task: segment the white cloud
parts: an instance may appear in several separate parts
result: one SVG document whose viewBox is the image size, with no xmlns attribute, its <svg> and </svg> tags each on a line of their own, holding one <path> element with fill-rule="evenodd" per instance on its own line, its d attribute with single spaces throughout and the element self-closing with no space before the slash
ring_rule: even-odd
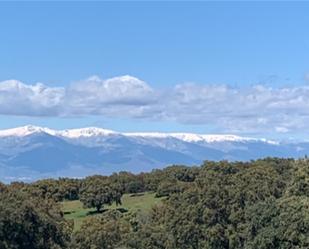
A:
<svg viewBox="0 0 309 249">
<path fill-rule="evenodd" d="M 105 115 L 113 116 L 114 115 L 135 117 L 142 115 L 143 109 L 148 105 L 156 101 L 155 92 L 149 85 L 135 77 L 126 75 L 124 76 L 116 77 L 104 80 L 96 76 L 91 77 L 85 80 L 72 84 L 66 91 L 66 95 L 67 107 L 69 105 L 68 114 L 74 114 L 78 115 L 82 114 Z"/>
<path fill-rule="evenodd" d="M 87 99 L 89 101 L 93 101 L 97 102 L 110 104 L 129 105 L 138 105 L 147 104 L 149 101 L 149 97 L 153 92 L 149 85 L 142 81 L 134 77 L 126 75 L 126 76 L 116 77 L 105 80 L 103 80 L 96 76 L 91 77 L 83 81 L 78 82 L 72 85 L 68 89 L 68 94 L 75 96 L 76 95 L 80 96 Z"/>
<path fill-rule="evenodd" d="M 226 85 L 202 85 L 191 83 L 181 84 L 169 89 L 154 89 L 140 79 L 130 76 L 123 76 L 105 79 L 95 76 L 75 83 L 66 88 L 58 87 L 48 87 L 42 84 L 27 85 L 15 80 L 0 82 L 0 115 L 48 116 L 74 116 L 101 115 L 109 117 L 123 117 L 162 121 L 174 121 L 180 123 L 213 125 L 218 131 L 239 133 L 262 132 L 271 132 L 286 133 L 309 128 L 309 87 L 305 85 L 296 87 L 274 88 L 259 85 L 250 87 L 233 88 Z"/>
<path fill-rule="evenodd" d="M 10 115 L 48 116 L 53 115 L 59 115 L 60 113 L 61 105 L 65 96 L 65 92 L 63 88 L 50 88 L 40 83 L 33 85 L 27 85 L 19 81 L 13 80 L 7 80 L 9 81 L 0 82 L 0 113 Z"/>
<path fill-rule="evenodd" d="M 271 88 L 258 85 L 248 88 L 232 88 L 224 85 L 222 86 L 215 85 L 209 86 L 189 84 L 191 85 L 183 85 L 175 87 L 172 99 L 172 104 L 166 105 L 173 108 L 169 112 L 170 116 L 175 118 L 179 122 L 214 124 L 224 130 L 234 132 L 269 132 L 274 131 L 279 132 L 306 128 L 309 120 L 309 89 L 307 86 L 284 88 Z M 276 131 L 275 127 L 281 127 Z"/>
</svg>

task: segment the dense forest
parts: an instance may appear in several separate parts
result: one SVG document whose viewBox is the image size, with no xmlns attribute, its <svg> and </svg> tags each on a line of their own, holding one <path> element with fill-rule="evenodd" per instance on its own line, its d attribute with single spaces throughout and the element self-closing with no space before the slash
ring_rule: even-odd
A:
<svg viewBox="0 0 309 249">
<path fill-rule="evenodd" d="M 250 162 L 206 161 L 199 167 L 173 166 L 147 173 L 134 174 L 127 172 L 121 172 L 108 176 L 95 175 L 82 179 L 70 179 L 66 178 L 41 180 L 33 183 L 13 182 L 9 184 L 0 184 L 0 249 L 58 249 L 62 248 L 79 249 L 248 249 L 309 249 L 309 159 L 295 159 L 267 158 Z M 124 196 L 138 196 L 144 193 L 152 193 L 161 200 L 148 211 L 143 210 L 129 211 L 121 207 Z M 74 229 L 74 221 L 66 218 L 61 204 L 78 200 L 84 207 L 92 210 L 84 220 L 79 229 Z M 117 208 L 106 208 L 112 205 Z"/>
</svg>

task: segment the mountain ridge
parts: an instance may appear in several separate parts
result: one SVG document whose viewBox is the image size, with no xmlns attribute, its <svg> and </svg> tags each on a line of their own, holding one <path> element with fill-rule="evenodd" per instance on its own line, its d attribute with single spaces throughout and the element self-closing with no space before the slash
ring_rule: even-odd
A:
<svg viewBox="0 0 309 249">
<path fill-rule="evenodd" d="M 151 171 L 152 169 L 165 167 L 169 165 L 177 164 L 196 165 L 200 164 L 205 160 L 212 160 L 247 161 L 265 157 L 302 157 L 309 154 L 309 142 L 293 143 L 283 143 L 265 139 L 244 137 L 233 135 L 197 134 L 191 133 L 161 133 L 157 132 L 125 133 L 94 127 L 77 129 L 55 130 L 44 127 L 33 126 L 29 125 L 12 129 L 0 130 L 0 181 L 9 181 L 25 179 L 32 181 L 36 179 L 51 177 L 83 177 L 93 174 L 109 174 L 120 171 L 130 171 L 134 173 Z"/>
<path fill-rule="evenodd" d="M 164 132 L 119 132 L 107 129 L 95 127 L 76 128 L 70 129 L 59 130 L 51 129 L 50 128 L 31 125 L 24 126 L 8 129 L 0 130 L 0 137 L 13 136 L 26 136 L 34 133 L 38 133 L 43 132 L 55 136 L 60 136 L 70 138 L 88 137 L 95 136 L 118 135 L 133 137 L 145 137 L 162 138 L 173 137 L 184 141 L 191 142 L 205 141 L 207 142 L 230 141 L 260 141 L 275 144 L 279 142 L 262 138 L 244 137 L 236 135 L 228 134 L 204 134 L 184 132 L 170 132 L 172 133 Z"/>
</svg>

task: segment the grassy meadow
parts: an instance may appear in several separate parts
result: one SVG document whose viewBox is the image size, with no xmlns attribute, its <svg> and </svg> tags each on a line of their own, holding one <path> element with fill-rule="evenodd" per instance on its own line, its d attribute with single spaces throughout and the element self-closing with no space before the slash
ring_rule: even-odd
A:
<svg viewBox="0 0 309 249">
<path fill-rule="evenodd" d="M 118 206 L 117 208 L 115 204 L 108 206 L 104 206 L 104 210 L 109 209 L 122 209 L 125 211 L 132 212 L 140 210 L 143 211 L 150 211 L 151 207 L 161 202 L 163 198 L 155 198 L 155 193 L 145 192 L 147 193 L 133 194 L 127 194 L 123 195 L 122 200 L 122 205 Z M 83 220 L 92 215 L 98 215 L 93 208 L 83 208 L 83 204 L 78 200 L 74 201 L 66 201 L 62 202 L 63 211 L 65 215 L 64 215 L 66 219 L 74 220 L 74 230 L 78 230 L 82 224 Z"/>
</svg>

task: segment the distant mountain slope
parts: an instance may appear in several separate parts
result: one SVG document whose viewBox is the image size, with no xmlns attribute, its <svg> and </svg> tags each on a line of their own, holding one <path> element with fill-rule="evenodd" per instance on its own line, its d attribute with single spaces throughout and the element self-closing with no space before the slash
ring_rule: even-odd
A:
<svg viewBox="0 0 309 249">
<path fill-rule="evenodd" d="M 205 135 L 186 133 L 121 133 L 94 127 L 59 131 L 35 126 L 26 126 L 7 130 L 0 130 L 0 181 L 27 180 L 33 180 L 38 178 L 63 176 L 78 177 L 96 173 L 109 174 L 116 171 L 127 170 L 134 172 L 146 171 L 172 164 L 185 164 L 190 165 L 199 164 L 204 160 L 249 160 L 267 156 L 290 157 L 300 157 L 309 153 L 309 143 L 279 143 L 274 141 L 230 135 Z"/>
</svg>

